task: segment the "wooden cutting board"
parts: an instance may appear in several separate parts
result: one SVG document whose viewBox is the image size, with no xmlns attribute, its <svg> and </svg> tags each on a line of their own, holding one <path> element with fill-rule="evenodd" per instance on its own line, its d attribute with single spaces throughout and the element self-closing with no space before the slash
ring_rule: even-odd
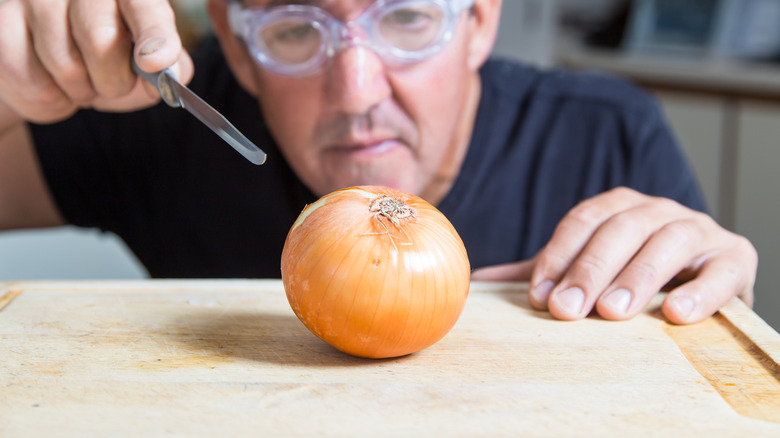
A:
<svg viewBox="0 0 780 438">
<path fill-rule="evenodd" d="M 390 360 L 357 359 L 336 351 L 307 331 L 289 309 L 280 281 L 167 281 L 9 283 L 0 287 L 0 437 L 170 436 L 521 436 L 780 436 L 780 336 L 737 299 L 714 317 L 692 326 L 673 326 L 663 321 L 656 299 L 643 314 L 628 322 L 610 322 L 594 317 L 574 322 L 557 321 L 527 305 L 526 285 L 473 283 L 464 313 L 452 331 L 441 342 L 417 354 Z"/>
</svg>

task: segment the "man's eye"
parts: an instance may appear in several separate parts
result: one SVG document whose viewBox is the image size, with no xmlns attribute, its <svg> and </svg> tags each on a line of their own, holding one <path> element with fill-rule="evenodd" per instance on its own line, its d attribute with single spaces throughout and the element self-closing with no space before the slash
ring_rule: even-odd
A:
<svg viewBox="0 0 780 438">
<path fill-rule="evenodd" d="M 417 31 L 428 27 L 433 21 L 433 17 L 429 14 L 423 11 L 414 9 L 400 9 L 395 11 L 394 11 L 386 17 L 386 23 L 391 24 L 399 29 Z"/>
<path fill-rule="evenodd" d="M 298 43 L 305 42 L 310 39 L 317 36 L 316 30 L 309 24 L 300 24 L 298 25 L 293 25 L 278 29 L 274 33 L 274 39 L 279 42 L 284 43 Z"/>
</svg>

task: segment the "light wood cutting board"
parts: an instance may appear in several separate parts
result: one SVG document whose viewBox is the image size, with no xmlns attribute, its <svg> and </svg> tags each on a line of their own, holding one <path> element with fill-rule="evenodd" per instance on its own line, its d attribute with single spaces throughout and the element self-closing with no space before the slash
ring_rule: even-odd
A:
<svg viewBox="0 0 780 438">
<path fill-rule="evenodd" d="M 488 436 L 721 436 L 780 437 L 780 336 L 737 299 L 714 317 L 693 326 L 672 326 L 663 320 L 656 301 L 631 322 L 608 322 L 595 317 L 575 322 L 561 322 L 528 307 L 526 285 L 473 283 L 464 313 L 452 331 L 437 344 L 417 354 L 390 360 L 357 359 L 340 353 L 315 337 L 298 321 L 288 306 L 280 281 L 265 280 L 163 281 L 9 283 L 0 287 L 0 437 L 173 436 Z"/>
</svg>

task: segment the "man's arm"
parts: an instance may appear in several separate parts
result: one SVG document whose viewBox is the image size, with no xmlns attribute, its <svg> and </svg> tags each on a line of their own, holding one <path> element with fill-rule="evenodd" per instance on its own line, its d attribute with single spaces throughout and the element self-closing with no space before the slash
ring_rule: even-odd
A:
<svg viewBox="0 0 780 438">
<path fill-rule="evenodd" d="M 0 230 L 24 228 L 56 226 L 65 224 L 58 211 L 48 190 L 36 158 L 27 124 L 23 122 L 18 122 L 0 131 Z"/>
</svg>

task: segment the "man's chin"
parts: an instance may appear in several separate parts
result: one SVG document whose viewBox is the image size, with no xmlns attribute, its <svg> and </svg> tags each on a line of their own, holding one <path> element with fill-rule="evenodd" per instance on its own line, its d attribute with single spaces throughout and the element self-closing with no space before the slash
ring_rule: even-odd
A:
<svg viewBox="0 0 780 438">
<path fill-rule="evenodd" d="M 352 186 L 369 185 L 385 186 L 413 193 L 419 191 L 418 182 L 420 174 L 418 165 L 413 159 L 407 148 L 394 148 L 381 154 L 371 155 L 363 152 L 356 154 L 327 154 L 320 162 L 321 169 L 325 171 L 325 175 L 330 175 L 330 182 L 322 185 L 325 189 L 330 189 L 328 193 L 334 190 Z"/>
<path fill-rule="evenodd" d="M 417 195 L 419 195 L 420 189 L 418 186 L 416 178 L 409 178 L 413 176 L 400 170 L 391 174 L 384 172 L 374 174 L 366 173 L 350 178 L 344 178 L 342 173 L 338 178 L 333 179 L 330 183 L 321 185 L 322 190 L 316 190 L 320 196 L 336 190 L 350 187 L 367 185 L 378 186 L 385 186 L 400 190 Z"/>
</svg>

